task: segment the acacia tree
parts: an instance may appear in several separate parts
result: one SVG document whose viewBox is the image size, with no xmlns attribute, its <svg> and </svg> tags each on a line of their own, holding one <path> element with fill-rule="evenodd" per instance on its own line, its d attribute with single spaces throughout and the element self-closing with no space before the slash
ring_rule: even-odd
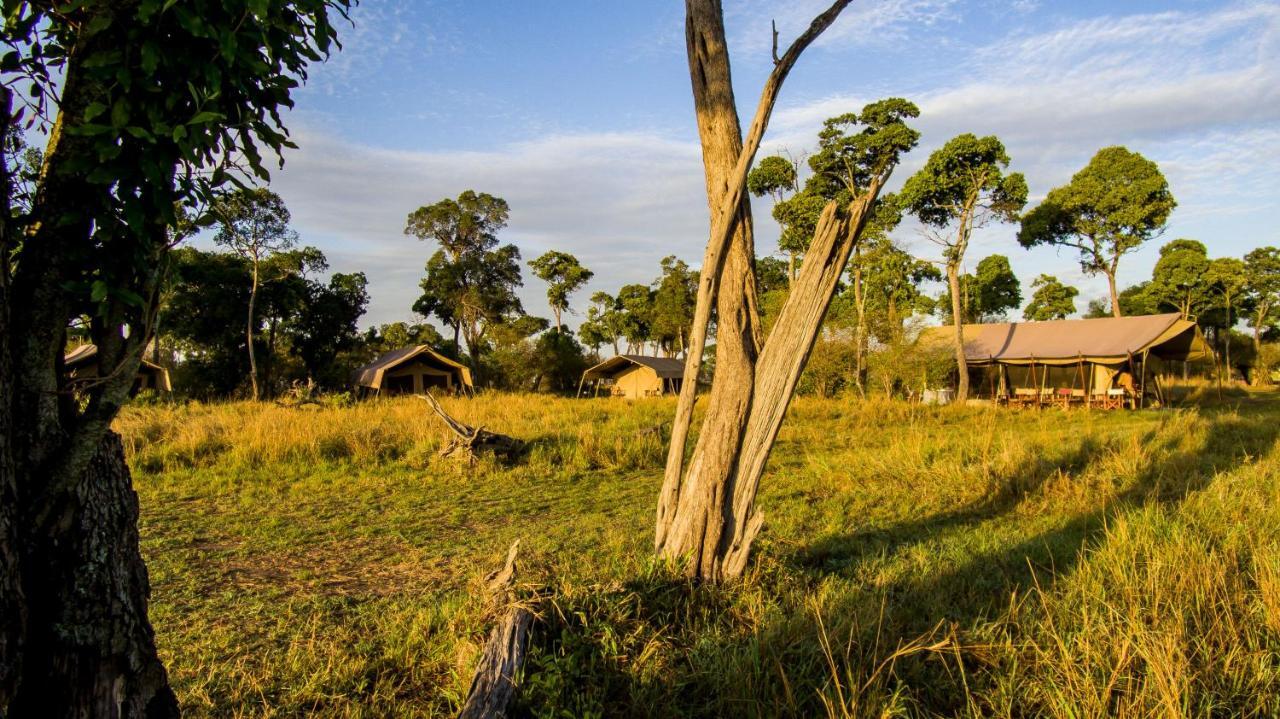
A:
<svg viewBox="0 0 1280 719">
<path fill-rule="evenodd" d="M 0 207 L 0 522 L 0 711 L 7 716 L 177 716 L 178 706 L 156 652 L 147 613 L 148 579 L 138 547 L 138 507 L 120 440 L 109 427 L 128 395 L 152 328 L 175 225 L 175 204 L 203 206 L 229 174 L 225 163 L 237 158 L 248 172 L 266 179 L 261 151 L 277 152 L 290 144 L 281 117 L 310 62 L 322 60 L 337 37 L 331 20 L 347 12 L 348 0 L 300 0 L 266 3 L 249 0 L 191 0 L 184 2 L 86 0 L 78 3 L 6 3 L 0 121 L 6 131 L 39 108 L 41 98 L 58 98 L 40 177 L 26 212 Z M 99 378 L 71 386 L 61 366 L 70 322 L 88 316 L 87 333 L 98 348 Z M 11 167 L 0 162 L 0 197 L 8 205 Z M 24 101 L 10 89 L 21 81 Z M 14 101 L 35 103 L 17 110 Z"/>
<path fill-rule="evenodd" d="M 1211 306 L 1214 298 L 1208 275 L 1210 264 L 1205 245 L 1199 241 L 1187 239 L 1179 239 L 1170 242 L 1160 248 L 1160 256 L 1152 269 L 1152 279 L 1144 291 L 1160 310 L 1176 310 L 1185 319 L 1192 319 Z"/>
<path fill-rule="evenodd" d="M 627 343 L 628 353 L 643 353 L 645 344 L 653 339 L 652 328 L 654 292 L 649 286 L 633 282 L 620 288 L 616 297 L 616 304 L 620 322 L 620 334 Z"/>
<path fill-rule="evenodd" d="M 1245 290 L 1247 279 L 1245 264 L 1241 259 L 1228 257 L 1210 260 L 1206 275 L 1210 288 L 1224 314 L 1222 326 L 1225 330 L 1224 359 L 1229 381 L 1231 377 L 1231 344 L 1233 328 L 1238 321 L 1238 317 L 1234 312 L 1238 306 Z"/>
<path fill-rule="evenodd" d="M 297 241 L 297 233 L 289 228 L 290 213 L 279 195 L 266 188 L 239 190 L 219 197 L 211 206 L 211 213 L 220 226 L 214 238 L 215 243 L 228 248 L 250 262 L 251 278 L 245 333 L 253 400 L 257 401 L 260 397 L 258 374 L 254 343 L 254 331 L 257 324 L 256 305 L 260 283 L 260 272 L 262 264 L 274 255 L 293 247 Z"/>
<path fill-rule="evenodd" d="M 747 184 L 748 192 L 757 197 L 770 196 L 774 201 L 772 213 L 780 228 L 779 249 L 787 254 L 787 283 L 794 281 L 798 256 L 802 254 L 812 236 L 812 221 L 806 222 L 808 212 L 803 211 L 806 202 L 791 202 L 800 190 L 798 170 L 794 161 L 781 155 L 774 155 L 762 159 L 748 175 Z"/>
<path fill-rule="evenodd" d="M 1026 202 L 1028 186 L 1020 173 L 1004 174 L 1009 158 L 1002 143 L 994 135 L 981 138 L 967 133 L 955 137 L 931 155 L 924 167 L 906 182 L 900 195 L 902 206 L 925 225 L 936 229 L 928 236 L 942 247 L 944 264 L 950 295 L 958 376 L 957 401 L 962 402 L 968 398 L 969 384 L 968 369 L 964 351 L 963 319 L 960 272 L 973 230 L 993 221 L 1014 223 Z"/>
<path fill-rule="evenodd" d="M 414 311 L 424 316 L 435 316 L 454 330 L 454 343 L 458 344 L 459 334 L 466 342 L 473 372 L 481 372 L 480 357 L 488 327 L 524 313 L 515 289 L 522 285 L 519 263 L 520 252 L 514 244 L 499 246 L 496 232 L 506 226 L 510 208 L 505 201 L 492 195 L 467 190 L 456 201 L 447 198 L 429 206 L 420 207 L 408 216 L 404 233 L 422 240 L 435 240 L 441 247 L 429 258 L 421 285 L 423 293 L 413 306 Z"/>
<path fill-rule="evenodd" d="M 569 295 L 575 292 L 594 276 L 592 271 L 582 266 L 576 257 L 568 253 L 552 250 L 529 262 L 536 277 L 548 283 L 547 297 L 553 313 L 556 331 L 561 332 L 561 314 L 569 308 Z"/>
<path fill-rule="evenodd" d="M 1112 314 L 1118 318 L 1122 313 L 1116 278 L 1120 259 L 1139 248 L 1146 241 L 1161 234 L 1176 203 L 1166 180 L 1155 163 L 1123 147 L 1116 146 L 1100 149 L 1084 169 L 1074 175 L 1068 184 L 1051 190 L 1045 200 L 1022 218 L 1017 240 L 1025 249 L 1042 244 L 1078 250 L 1081 269 L 1088 274 L 1104 274 L 1108 281 Z"/>
<path fill-rule="evenodd" d="M 1041 274 L 1034 279 L 1031 286 L 1034 291 L 1032 299 L 1024 311 L 1024 318 L 1031 321 L 1061 320 L 1076 312 L 1074 299 L 1079 295 L 1079 289 L 1063 284 L 1053 275 Z"/>
<path fill-rule="evenodd" d="M 615 355 L 619 354 L 618 340 L 623 336 L 623 318 L 616 299 L 605 291 L 597 291 L 591 297 L 585 320 L 579 328 L 579 334 L 584 344 L 591 346 L 596 353 L 603 344 L 611 344 Z"/>
<path fill-rule="evenodd" d="M 862 113 L 864 152 L 860 158 L 867 180 L 847 205 L 828 202 L 802 267 L 766 343 L 761 348 L 755 291 L 753 234 L 745 181 L 782 83 L 803 50 L 830 25 L 849 2 L 839 0 L 818 16 L 775 62 L 744 144 L 734 101 L 721 7 L 717 0 L 686 0 L 686 39 L 711 217 L 711 232 L 699 275 L 699 288 L 684 374 L 690 380 L 682 383 L 657 513 L 655 548 L 662 556 L 682 563 L 688 575 L 714 581 L 738 577 L 745 568 L 752 543 L 764 520 L 754 505 L 758 483 L 784 415 L 850 253 L 899 155 L 915 144 L 918 136 L 902 120 L 917 115 L 916 107 L 900 100 L 871 104 Z M 717 337 L 712 385 L 698 438 L 686 470 L 685 453 L 699 374 L 714 302 L 716 306 Z"/>
<path fill-rule="evenodd" d="M 685 351 L 689 327 L 693 315 L 697 289 L 697 272 L 690 270 L 687 264 L 673 255 L 661 259 L 662 274 L 655 282 L 650 321 L 650 331 L 653 340 L 669 358 Z"/>
<path fill-rule="evenodd" d="M 1265 363 L 1262 347 L 1262 333 L 1277 323 L 1277 310 L 1280 306 L 1280 248 L 1270 246 L 1254 249 L 1244 256 L 1245 292 L 1250 306 L 1249 323 L 1253 330 L 1253 342 L 1258 365 L 1254 374 L 1253 385 L 1266 385 L 1269 381 L 1269 369 Z"/>
<path fill-rule="evenodd" d="M 872 322 L 872 330 L 878 338 L 887 343 L 900 339 L 905 319 L 916 312 L 930 312 L 934 303 L 920 288 L 924 283 L 942 281 L 942 274 L 934 264 L 913 257 L 886 236 L 868 242 L 861 255 L 861 265 L 865 289 L 864 293 L 868 310 L 882 318 L 880 324 Z"/>
</svg>

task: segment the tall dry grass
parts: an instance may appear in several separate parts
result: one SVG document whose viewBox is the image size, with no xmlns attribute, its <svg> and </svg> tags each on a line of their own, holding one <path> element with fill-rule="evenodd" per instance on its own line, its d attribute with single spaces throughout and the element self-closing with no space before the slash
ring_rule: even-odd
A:
<svg viewBox="0 0 1280 719">
<path fill-rule="evenodd" d="M 444 403 L 455 417 L 531 441 L 529 453 L 511 467 L 485 463 L 469 471 L 434 457 L 445 432 L 421 401 L 406 399 L 316 410 L 240 404 L 130 408 L 118 422 L 136 469 L 159 641 L 189 713 L 196 715 L 445 715 L 456 711 L 486 626 L 483 603 L 474 592 L 515 537 L 526 547 L 525 577 L 542 588 L 542 612 L 519 710 L 532 716 L 1280 716 L 1280 403 L 1275 395 L 1240 390 L 1222 398 L 1191 386 L 1175 410 L 1114 413 L 923 407 L 883 401 L 798 399 L 786 421 L 758 502 L 767 519 L 749 577 L 728 588 L 694 585 L 650 557 L 652 510 L 665 448 L 659 431 L 674 409 L 670 402 L 577 401 L 528 395 L 490 395 Z"/>
</svg>

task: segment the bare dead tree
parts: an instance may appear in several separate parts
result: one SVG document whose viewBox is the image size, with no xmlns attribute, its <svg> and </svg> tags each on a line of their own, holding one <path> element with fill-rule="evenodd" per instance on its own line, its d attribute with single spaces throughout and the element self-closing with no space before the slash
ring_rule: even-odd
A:
<svg viewBox="0 0 1280 719">
<path fill-rule="evenodd" d="M 703 262 L 683 384 L 674 421 L 666 469 L 657 511 L 655 550 L 668 558 L 683 561 L 688 575 L 713 581 L 737 577 L 745 568 L 752 541 L 764 522 L 754 503 L 759 480 L 778 430 L 840 276 L 885 180 L 896 164 L 896 152 L 868 169 L 868 181 L 846 206 L 829 202 L 818 223 L 814 241 L 768 341 L 761 347 L 753 265 L 754 253 L 750 208 L 745 195 L 746 178 L 784 79 L 802 52 L 836 19 L 849 0 L 838 0 L 812 22 L 779 59 L 767 81 L 744 144 L 733 95 L 721 7 L 718 0 L 686 0 L 686 40 L 704 162 L 712 229 Z M 716 368 L 701 431 L 686 471 L 685 451 L 713 301 L 717 312 Z"/>
</svg>

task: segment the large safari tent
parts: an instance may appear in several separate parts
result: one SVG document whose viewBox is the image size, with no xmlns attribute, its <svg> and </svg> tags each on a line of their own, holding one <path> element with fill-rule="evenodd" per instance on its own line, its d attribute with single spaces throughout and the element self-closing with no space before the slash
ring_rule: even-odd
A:
<svg viewBox="0 0 1280 719">
<path fill-rule="evenodd" d="M 359 368 L 353 374 L 353 381 L 360 393 L 384 395 L 420 394 L 429 389 L 442 389 L 447 392 L 460 393 L 472 392 L 474 388 L 470 368 L 436 352 L 426 345 L 416 345 L 385 353 L 370 363 Z"/>
<path fill-rule="evenodd" d="M 93 344 L 83 344 L 74 348 L 64 356 L 64 369 L 69 379 L 74 382 L 89 380 L 100 376 L 98 357 L 98 348 Z M 169 374 L 166 368 L 144 359 L 140 363 L 131 392 L 135 393 L 144 389 L 151 389 L 167 392 L 172 391 Z"/>
<path fill-rule="evenodd" d="M 679 359 L 626 354 L 615 356 L 589 368 L 583 373 L 578 392 L 580 397 L 589 382 L 594 396 L 604 389 L 612 396 L 633 399 L 679 393 L 684 377 L 684 361 Z"/>
<path fill-rule="evenodd" d="M 1174 313 L 1169 314 L 1052 321 L 966 324 L 963 329 L 965 357 L 970 369 L 970 382 L 973 396 L 1018 404 L 1042 404 L 1049 403 L 1141 407 L 1148 397 L 1163 399 L 1159 378 L 1162 363 L 1210 360 L 1215 356 L 1196 324 Z M 954 341 L 954 328 L 948 326 L 929 329 L 932 338 Z"/>
</svg>

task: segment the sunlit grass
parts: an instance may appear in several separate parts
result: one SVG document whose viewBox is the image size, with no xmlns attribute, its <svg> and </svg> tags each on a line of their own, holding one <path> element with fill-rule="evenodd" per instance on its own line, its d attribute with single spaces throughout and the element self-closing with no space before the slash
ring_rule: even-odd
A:
<svg viewBox="0 0 1280 719">
<path fill-rule="evenodd" d="M 1193 389 L 1211 406 L 1124 413 L 995 410 L 800 398 L 789 415 L 758 499 L 767 521 L 749 577 L 725 588 L 689 585 L 651 558 L 653 510 L 664 456 L 671 401 L 571 400 L 529 395 L 489 395 L 444 403 L 459 419 L 531 441 L 529 452 L 510 468 L 486 462 L 468 470 L 434 456 L 446 434 L 421 401 L 406 399 L 322 410 L 246 404 L 132 407 L 119 419 L 139 490 L 158 641 L 187 712 L 192 715 L 434 716 L 454 713 L 484 634 L 480 581 L 520 537 L 526 561 L 521 574 L 545 596 L 521 706 L 534 716 L 831 715 L 1162 716 L 1280 714 L 1280 397 L 1232 391 L 1220 398 L 1203 387 Z"/>
</svg>

